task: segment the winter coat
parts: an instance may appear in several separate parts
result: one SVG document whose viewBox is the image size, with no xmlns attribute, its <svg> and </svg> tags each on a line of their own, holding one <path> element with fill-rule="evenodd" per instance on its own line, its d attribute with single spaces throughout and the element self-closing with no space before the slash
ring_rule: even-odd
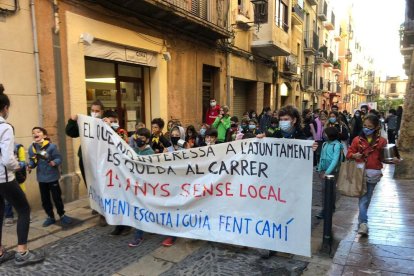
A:
<svg viewBox="0 0 414 276">
<path fill-rule="evenodd" d="M 344 147 L 343 146 L 338 140 L 334 140 L 336 141 L 332 141 L 324 142 L 322 146 L 321 153 L 320 161 L 318 167 L 318 171 L 325 172 L 326 175 L 329 175 L 333 173 L 337 172 L 341 159 L 342 152 Z"/>
<path fill-rule="evenodd" d="M 14 151 L 15 146 L 14 145 L 14 136 L 12 127 L 8 124 L 4 118 L 0 116 L 0 138 L 1 136 L 0 145 L 0 183 L 10 182 L 15 179 L 14 171 L 19 168 L 19 164 L 15 156 Z"/>
<path fill-rule="evenodd" d="M 55 144 L 50 143 L 46 139 L 41 145 L 36 143 L 31 144 L 28 149 L 29 157 L 29 161 L 28 163 L 30 168 L 36 168 L 38 182 L 44 182 L 48 183 L 58 181 L 60 177 L 60 170 L 59 166 L 62 164 L 62 159 L 57 147 Z M 47 152 L 46 156 L 40 157 L 40 153 L 44 150 Z M 54 160 L 55 166 L 51 166 L 50 162 Z"/>
<path fill-rule="evenodd" d="M 220 142 L 225 142 L 227 129 L 230 128 L 231 123 L 230 118 L 231 117 L 227 114 L 221 118 L 219 117 L 216 118 L 213 124 L 213 127 L 217 129 L 218 134 L 217 141 Z"/>
<path fill-rule="evenodd" d="M 364 134 L 362 134 L 354 138 L 351 145 L 348 149 L 347 156 L 348 159 L 351 159 L 353 154 L 358 153 L 362 153 L 363 155 L 362 159 L 357 159 L 356 162 L 365 163 L 366 164 L 365 169 L 372 169 L 379 170 L 383 167 L 381 159 L 381 154 L 383 149 L 387 144 L 387 140 L 380 136 L 377 145 L 375 145 L 377 137 L 374 137 L 372 143 L 370 144 Z"/>
</svg>

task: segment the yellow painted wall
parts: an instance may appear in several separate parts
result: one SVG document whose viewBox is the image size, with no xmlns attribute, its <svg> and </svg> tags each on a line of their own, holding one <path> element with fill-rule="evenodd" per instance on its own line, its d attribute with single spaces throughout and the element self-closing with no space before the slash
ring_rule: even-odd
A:
<svg viewBox="0 0 414 276">
<path fill-rule="evenodd" d="M 25 145 L 26 151 L 32 140 L 31 130 L 34 126 L 39 125 L 38 116 L 38 102 L 36 86 L 33 38 L 32 31 L 31 17 L 28 0 L 21 0 L 19 9 L 16 14 L 8 16 L 2 21 L 0 21 L 0 82 L 5 86 L 5 92 L 10 98 L 11 103 L 9 119 L 7 120 L 15 127 L 16 142 Z M 39 193 L 35 173 L 31 173 L 28 177 L 27 184 L 27 197 L 33 208 L 39 208 L 40 204 Z M 8 9 L 14 9 L 13 1 L 9 0 L 0 0 L 0 7 Z"/>
</svg>

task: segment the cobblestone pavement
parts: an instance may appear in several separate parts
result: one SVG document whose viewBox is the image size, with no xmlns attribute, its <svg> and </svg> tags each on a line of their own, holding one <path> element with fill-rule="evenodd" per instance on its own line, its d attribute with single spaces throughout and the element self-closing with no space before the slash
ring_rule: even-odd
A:
<svg viewBox="0 0 414 276">
<path fill-rule="evenodd" d="M 50 275 L 80 275 L 89 275 L 111 275 L 126 266 L 136 261 L 156 248 L 160 246 L 163 237 L 156 235 L 148 235 L 148 237 L 139 248 L 128 248 L 128 243 L 133 235 L 113 237 L 108 234 L 114 227 L 110 226 L 108 227 L 94 227 L 55 242 L 48 245 L 43 248 L 47 254 L 47 258 L 43 263 L 21 268 L 14 267 L 13 261 L 3 263 L 0 267 L 0 275 L 37 275 L 41 276 Z"/>
<path fill-rule="evenodd" d="M 88 275 L 111 275 L 136 262 L 156 249 L 160 247 L 164 236 L 146 234 L 144 242 L 137 248 L 128 248 L 127 243 L 132 239 L 133 233 L 126 236 L 112 237 L 108 234 L 114 227 L 93 227 L 68 237 L 58 240 L 43 247 L 48 257 L 44 263 L 22 268 L 15 268 L 12 261 L 4 263 L 0 266 L 0 275 Z M 307 266 L 307 262 L 281 256 L 272 256 L 266 260 L 261 258 L 257 249 L 245 248 L 223 244 L 208 242 L 199 249 L 165 271 L 163 275 L 299 275 Z M 314 175 L 312 209 L 312 230 L 321 222 L 313 217 L 321 208 L 321 184 L 315 173 Z M 138 270 L 136 275 L 140 275 Z"/>
<path fill-rule="evenodd" d="M 215 243 L 208 243 L 193 254 L 174 266 L 169 270 L 161 275 L 165 276 L 186 275 L 275 275 L 300 275 L 307 266 L 307 262 L 276 256 L 272 256 L 268 259 L 261 258 L 259 251 L 254 249 L 238 247 Z"/>
</svg>

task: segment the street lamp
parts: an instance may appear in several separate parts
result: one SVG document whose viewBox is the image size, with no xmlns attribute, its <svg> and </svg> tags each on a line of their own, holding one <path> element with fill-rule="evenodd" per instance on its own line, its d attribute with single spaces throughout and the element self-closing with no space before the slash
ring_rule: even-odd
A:
<svg viewBox="0 0 414 276">
<path fill-rule="evenodd" d="M 259 30 L 260 26 L 260 24 L 265 23 L 267 23 L 268 19 L 268 0 L 251 0 L 251 2 L 254 6 L 254 23 L 257 24 L 257 30 Z"/>
</svg>

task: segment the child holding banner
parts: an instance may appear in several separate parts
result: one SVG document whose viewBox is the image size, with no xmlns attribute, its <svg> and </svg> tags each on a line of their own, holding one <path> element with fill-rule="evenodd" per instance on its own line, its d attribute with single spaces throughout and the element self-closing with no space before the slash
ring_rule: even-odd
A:
<svg viewBox="0 0 414 276">
<path fill-rule="evenodd" d="M 278 138 L 293 139 L 297 139 L 306 140 L 306 137 L 302 130 L 301 123 L 301 117 L 299 111 L 294 107 L 290 105 L 282 107 L 279 111 L 278 115 L 279 127 L 273 133 L 269 133 L 269 132 L 261 134 L 256 135 L 257 138 L 261 138 L 266 137 L 266 133 L 270 137 Z M 260 254 L 262 258 L 269 258 L 271 251 L 267 250 L 260 250 Z M 312 146 L 312 150 L 316 151 L 319 145 L 315 142 Z"/>
<path fill-rule="evenodd" d="M 163 119 L 159 118 L 156 118 L 151 121 L 151 128 L 152 134 L 150 140 L 150 144 L 155 153 L 161 153 L 165 151 L 165 149 L 171 146 L 171 143 L 164 136 L 162 132 L 164 125 L 165 124 Z"/>
<path fill-rule="evenodd" d="M 150 155 L 154 154 L 154 152 L 150 146 L 149 143 L 151 134 L 149 130 L 145 128 L 141 128 L 136 131 L 136 141 L 137 148 L 134 148 L 134 149 L 138 155 Z M 143 240 L 143 236 L 144 232 L 140 229 L 136 229 L 134 237 L 134 240 L 128 243 L 129 248 L 130 247 L 135 247 L 139 246 L 142 242 Z"/>
</svg>

